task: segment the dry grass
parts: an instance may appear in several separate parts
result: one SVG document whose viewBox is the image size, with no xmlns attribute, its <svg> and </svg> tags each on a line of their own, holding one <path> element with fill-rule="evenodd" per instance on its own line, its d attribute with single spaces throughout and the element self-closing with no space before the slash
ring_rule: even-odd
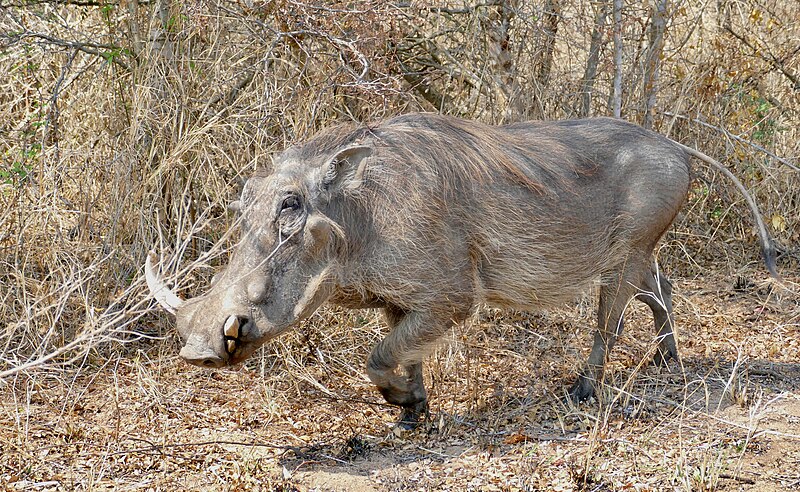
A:
<svg viewBox="0 0 800 492">
<path fill-rule="evenodd" d="M 17 490 L 40 487 L 90 489 L 117 488 L 263 490 L 465 490 L 667 490 L 789 490 L 800 485 L 800 367 L 798 363 L 800 307 L 795 300 L 767 294 L 769 281 L 757 279 L 759 287 L 736 293 L 725 277 L 704 281 L 680 281 L 676 309 L 682 331 L 683 367 L 662 371 L 639 365 L 653 345 L 650 316 L 632 304 L 628 332 L 616 349 L 603 398 L 574 408 L 563 403 L 563 387 L 588 347 L 591 304 L 536 316 L 482 311 L 468 327 L 459 328 L 429 360 L 426 375 L 431 394 L 433 416 L 427 428 L 399 439 L 388 427 L 398 412 L 382 404 L 360 369 L 369 347 L 380 336 L 381 328 L 372 314 L 323 311 L 294 333 L 269 346 L 242 368 L 212 372 L 189 367 L 168 354 L 175 347 L 143 346 L 136 356 L 91 358 L 79 369 L 55 376 L 41 372 L 6 381 L 15 399 L 5 401 L 0 412 L 4 450 L 1 477 Z"/>
<path fill-rule="evenodd" d="M 166 267 L 187 297 L 202 291 L 236 239 L 224 207 L 238 192 L 240 180 L 272 154 L 336 119 L 369 120 L 415 110 L 441 111 L 495 123 L 532 117 L 560 118 L 575 116 L 593 17 L 589 4 L 565 2 L 548 82 L 536 76 L 546 38 L 539 3 L 521 4 L 503 31 L 504 12 L 495 7 L 438 11 L 415 1 L 405 8 L 378 1 L 318 8 L 289 0 L 266 2 L 127 3 L 93 7 L 0 0 L 0 229 L 0 484 L 9 490 L 184 489 L 493 490 L 778 490 L 800 488 L 800 331 L 800 307 L 795 293 L 774 286 L 760 269 L 752 227 L 740 197 L 717 176 L 700 167 L 686 208 L 660 250 L 661 263 L 674 280 L 684 366 L 661 373 L 641 363 L 653 349 L 650 318 L 638 304 L 631 305 L 629 332 L 614 352 L 607 388 L 601 400 L 574 408 L 561 403 L 562 390 L 588 349 L 594 304 L 589 296 L 565 310 L 534 315 L 480 311 L 429 359 L 426 371 L 435 416 L 426 430 L 401 439 L 388 432 L 396 411 L 384 405 L 363 374 L 363 360 L 384 331 L 375 313 L 323 310 L 238 370 L 205 372 L 180 364 L 172 320 L 152 306 L 140 274 L 145 252 L 154 246 L 166 253 Z M 798 30 L 791 4 L 744 1 L 730 8 L 730 26 L 758 51 L 719 28 L 717 7 L 681 5 L 668 28 L 657 129 L 728 163 L 754 193 L 784 253 L 779 263 L 790 289 L 797 289 L 800 200 L 797 167 L 800 97 L 788 77 L 796 72 Z M 629 7 L 625 116 L 640 121 L 640 40 L 646 38 L 647 13 Z M 605 114 L 612 69 L 606 62 L 598 72 L 593 114 Z M 690 120 L 705 120 L 726 133 Z"/>
</svg>

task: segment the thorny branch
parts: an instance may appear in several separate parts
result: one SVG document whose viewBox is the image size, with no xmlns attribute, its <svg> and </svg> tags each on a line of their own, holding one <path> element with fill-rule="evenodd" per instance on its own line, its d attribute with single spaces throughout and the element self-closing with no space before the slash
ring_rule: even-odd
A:
<svg viewBox="0 0 800 492">
<path fill-rule="evenodd" d="M 128 71 L 129 66 L 113 54 L 125 52 L 123 47 L 113 45 L 89 42 L 71 41 L 57 38 L 48 34 L 31 32 L 23 32 L 15 34 L 2 34 L 1 36 L 9 40 L 9 44 L 14 44 L 28 38 L 39 39 L 53 45 L 70 48 L 92 55 L 97 56 L 117 64 L 124 69 Z"/>
</svg>

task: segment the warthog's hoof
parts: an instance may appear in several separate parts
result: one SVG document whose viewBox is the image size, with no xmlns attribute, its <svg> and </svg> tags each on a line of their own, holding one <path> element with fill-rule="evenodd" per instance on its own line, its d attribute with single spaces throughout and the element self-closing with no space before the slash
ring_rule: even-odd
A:
<svg viewBox="0 0 800 492">
<path fill-rule="evenodd" d="M 582 373 L 569 389 L 569 397 L 572 402 L 576 404 L 589 399 L 594 395 L 595 389 L 592 380 L 584 375 Z"/>
<path fill-rule="evenodd" d="M 665 350 L 659 347 L 654 355 L 653 360 L 653 364 L 657 367 L 666 367 L 671 359 L 677 361 L 679 360 L 676 352 L 671 350 Z"/>
<path fill-rule="evenodd" d="M 402 433 L 403 433 L 415 430 L 420 424 L 428 418 L 429 414 L 427 400 L 424 400 L 409 407 L 403 407 L 400 417 L 395 425 L 395 429 Z"/>
</svg>

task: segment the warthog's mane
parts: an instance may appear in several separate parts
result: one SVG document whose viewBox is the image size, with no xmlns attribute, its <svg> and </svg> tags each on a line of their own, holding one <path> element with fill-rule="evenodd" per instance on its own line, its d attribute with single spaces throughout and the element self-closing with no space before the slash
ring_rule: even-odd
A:
<svg viewBox="0 0 800 492">
<path fill-rule="evenodd" d="M 500 178 L 511 180 L 543 195 L 564 190 L 572 180 L 568 176 L 593 173 L 595 166 L 591 153 L 579 146 L 569 147 L 554 132 L 554 128 L 546 124 L 536 123 L 523 123 L 501 126 L 493 126 L 436 114 L 410 114 L 389 119 L 375 125 L 340 124 L 323 129 L 308 141 L 288 149 L 282 157 L 286 159 L 321 164 L 339 149 L 355 143 L 364 143 L 377 147 L 380 171 L 405 170 L 410 166 L 425 174 L 438 177 L 443 190 L 469 188 L 470 183 L 483 183 Z M 264 169 L 258 174 L 269 174 L 271 169 Z M 374 176 L 380 173 L 368 172 Z"/>
</svg>

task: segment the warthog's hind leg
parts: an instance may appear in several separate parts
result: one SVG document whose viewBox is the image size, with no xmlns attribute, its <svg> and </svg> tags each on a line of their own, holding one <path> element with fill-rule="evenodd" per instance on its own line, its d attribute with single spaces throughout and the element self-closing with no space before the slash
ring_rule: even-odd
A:
<svg viewBox="0 0 800 492">
<path fill-rule="evenodd" d="M 576 381 L 568 391 L 573 402 L 579 402 L 592 396 L 602 378 L 606 359 L 623 328 L 623 314 L 629 300 L 634 296 L 649 306 L 653 313 L 659 341 L 659 347 L 654 359 L 656 364 L 663 365 L 670 359 L 678 359 L 678 354 L 674 334 L 674 322 L 672 310 L 671 284 L 665 275 L 656 272 L 654 263 L 650 265 L 629 263 L 619 277 L 620 281 L 615 281 L 601 287 L 598 314 L 598 329 L 594 337 L 594 343 L 586 365 Z"/>
<path fill-rule="evenodd" d="M 595 333 L 592 349 L 585 366 L 572 386 L 569 391 L 570 398 L 577 403 L 591 397 L 599 387 L 602 380 L 604 367 L 608 354 L 612 350 L 617 338 L 622 332 L 624 324 L 623 313 L 628 302 L 635 293 L 640 277 L 637 271 L 630 264 L 616 280 L 601 286 L 600 291 L 598 311 L 598 329 Z"/>
<path fill-rule="evenodd" d="M 659 366 L 665 366 L 670 359 L 678 360 L 678 354 L 674 332 L 674 320 L 672 308 L 672 287 L 668 278 L 663 273 L 656 271 L 653 267 L 644 277 L 641 287 L 642 291 L 636 297 L 649 306 L 652 310 L 658 335 L 659 345 L 654 358 L 654 363 Z"/>
</svg>

